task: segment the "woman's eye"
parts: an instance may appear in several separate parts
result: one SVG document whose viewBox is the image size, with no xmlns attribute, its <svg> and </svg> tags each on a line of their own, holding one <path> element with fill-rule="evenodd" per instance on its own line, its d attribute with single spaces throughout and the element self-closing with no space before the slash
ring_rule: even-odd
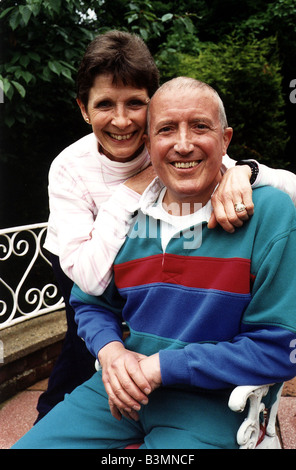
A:
<svg viewBox="0 0 296 470">
<path fill-rule="evenodd" d="M 127 104 L 131 107 L 141 107 L 147 104 L 143 102 L 143 101 L 135 99 L 136 100 L 132 100 Z"/>
<path fill-rule="evenodd" d="M 108 108 L 112 107 L 112 103 L 110 101 L 104 100 L 106 101 L 102 101 L 98 103 L 97 103 L 96 107 L 100 109 Z"/>
</svg>

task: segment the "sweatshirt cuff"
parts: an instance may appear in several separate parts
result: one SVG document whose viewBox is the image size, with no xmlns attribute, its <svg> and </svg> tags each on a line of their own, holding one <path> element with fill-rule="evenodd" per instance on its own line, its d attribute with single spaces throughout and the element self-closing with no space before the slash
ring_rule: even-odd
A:
<svg viewBox="0 0 296 470">
<path fill-rule="evenodd" d="M 259 172 L 257 176 L 256 180 L 252 186 L 254 189 L 258 187 L 273 185 L 272 182 L 272 178 L 269 177 L 270 173 L 270 169 L 265 165 L 261 164 L 257 162 L 258 164 Z"/>
<path fill-rule="evenodd" d="M 112 342 L 121 342 L 123 345 L 122 334 L 123 333 L 119 334 L 112 329 L 105 329 L 103 334 L 101 333 L 94 337 L 92 342 L 91 351 L 96 358 L 98 358 L 98 354 L 101 349 L 108 344 Z"/>
<path fill-rule="evenodd" d="M 190 371 L 187 364 L 186 354 L 183 348 L 179 350 L 161 350 L 159 353 L 162 382 L 163 386 L 169 386 L 173 385 L 182 384 L 190 385 L 191 382 Z"/>
</svg>

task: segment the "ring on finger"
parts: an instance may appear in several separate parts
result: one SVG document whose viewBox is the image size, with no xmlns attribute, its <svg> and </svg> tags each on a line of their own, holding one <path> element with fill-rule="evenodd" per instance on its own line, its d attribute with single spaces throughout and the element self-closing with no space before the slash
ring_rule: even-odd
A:
<svg viewBox="0 0 296 470">
<path fill-rule="evenodd" d="M 234 204 L 234 206 L 235 212 L 239 213 L 244 211 L 246 210 L 246 206 L 241 202 L 242 203 L 238 203 Z"/>
</svg>

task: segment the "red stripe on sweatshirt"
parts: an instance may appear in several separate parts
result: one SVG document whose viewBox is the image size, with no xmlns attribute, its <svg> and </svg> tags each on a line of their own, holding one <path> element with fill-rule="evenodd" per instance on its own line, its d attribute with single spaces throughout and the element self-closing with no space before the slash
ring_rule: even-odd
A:
<svg viewBox="0 0 296 470">
<path fill-rule="evenodd" d="M 115 281 L 118 288 L 124 288 L 154 283 L 162 283 L 178 284 L 189 287 L 207 289 L 212 289 L 235 293 L 246 294 L 250 293 L 250 260 L 241 258 L 226 258 L 194 257 L 170 254 L 161 254 L 122 263 L 114 266 L 115 277 Z"/>
</svg>

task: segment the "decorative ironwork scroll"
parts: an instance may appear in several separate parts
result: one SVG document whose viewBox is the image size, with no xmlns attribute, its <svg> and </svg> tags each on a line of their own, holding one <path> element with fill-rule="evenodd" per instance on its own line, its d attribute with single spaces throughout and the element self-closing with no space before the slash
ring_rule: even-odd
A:
<svg viewBox="0 0 296 470">
<path fill-rule="evenodd" d="M 64 301 L 55 281 L 50 262 L 46 251 L 43 247 L 47 228 L 47 223 L 40 223 L 38 224 L 28 225 L 0 230 L 0 329 L 10 326 L 23 320 L 64 308 Z"/>
</svg>

